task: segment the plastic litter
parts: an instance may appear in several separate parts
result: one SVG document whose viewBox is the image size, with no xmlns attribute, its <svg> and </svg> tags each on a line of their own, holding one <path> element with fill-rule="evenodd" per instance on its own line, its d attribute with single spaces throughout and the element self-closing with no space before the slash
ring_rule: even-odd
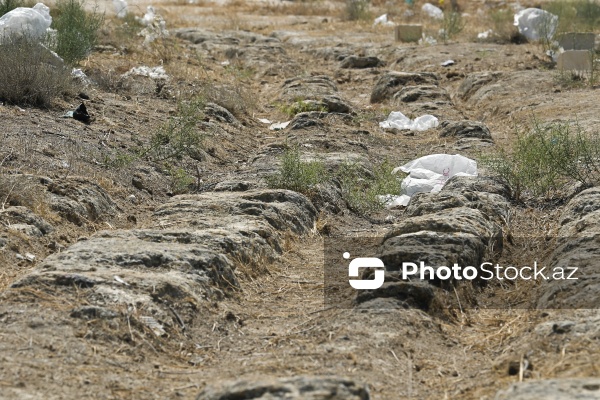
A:
<svg viewBox="0 0 600 400">
<path fill-rule="evenodd" d="M 271 124 L 269 127 L 270 130 L 276 131 L 285 129 L 290 123 L 292 121 L 285 121 L 287 122 L 275 123 Z"/>
<path fill-rule="evenodd" d="M 448 60 L 446 61 L 441 63 L 441 66 L 446 67 L 450 66 L 455 64 L 455 61 L 453 60 Z"/>
<path fill-rule="evenodd" d="M 375 18 L 373 26 L 381 25 L 386 26 L 395 26 L 395 24 L 391 21 L 388 20 L 388 15 L 386 14 L 384 14 L 380 16 L 376 18 Z"/>
<path fill-rule="evenodd" d="M 126 282 L 122 279 L 122 278 L 117 275 L 116 275 L 112 277 L 114 278 L 114 280 L 126 286 L 131 286 Z"/>
<path fill-rule="evenodd" d="M 263 118 L 258 118 L 258 121 L 265 124 L 271 124 L 272 122 L 270 120 Z"/>
<path fill-rule="evenodd" d="M 147 45 L 152 42 L 158 38 L 168 37 L 169 33 L 166 27 L 166 23 L 162 17 L 163 16 L 158 15 L 153 7 L 148 5 L 146 14 L 142 18 L 136 17 L 136 20 L 146 27 L 141 31 L 139 35 L 145 37 L 143 44 Z"/>
<path fill-rule="evenodd" d="M 113 5 L 118 18 L 124 18 L 127 16 L 128 12 L 128 4 L 126 0 L 113 0 Z"/>
<path fill-rule="evenodd" d="M 420 45 L 424 44 L 433 45 L 437 44 L 437 40 L 430 36 L 426 36 L 424 33 L 423 36 L 420 40 L 419 38 L 418 44 Z"/>
<path fill-rule="evenodd" d="M 421 10 L 431 18 L 438 19 L 443 19 L 443 12 L 440 8 L 433 5 L 429 3 L 425 3 L 422 7 Z"/>
<path fill-rule="evenodd" d="M 14 38 L 26 37 L 31 39 L 38 40 L 45 38 L 48 33 L 54 31 L 50 29 L 52 21 L 50 14 L 50 9 L 42 3 L 37 3 L 34 7 L 30 8 L 24 7 L 18 7 L 0 17 L 0 42 L 5 38 L 16 39 Z"/>
<path fill-rule="evenodd" d="M 493 30 L 491 29 L 488 30 L 483 32 L 478 33 L 477 38 L 480 39 L 488 39 L 493 32 Z"/>
<path fill-rule="evenodd" d="M 379 126 L 384 129 L 389 129 L 394 128 L 403 130 L 408 129 L 406 130 L 424 131 L 439 126 L 439 121 L 435 116 L 429 115 L 424 115 L 412 120 L 400 112 L 391 112 L 387 119 L 379 123 Z"/>
<path fill-rule="evenodd" d="M 148 77 L 155 80 L 165 80 L 170 79 L 163 67 L 159 66 L 151 68 L 146 66 L 140 66 L 138 67 L 134 67 L 124 74 L 122 75 L 123 77 L 134 76 L 143 76 Z"/>
<path fill-rule="evenodd" d="M 84 103 L 81 103 L 75 110 L 71 111 L 67 111 L 63 116 L 63 118 L 72 118 L 82 122 L 86 124 L 90 123 L 91 118 Z"/>
<path fill-rule="evenodd" d="M 526 37 L 528 40 L 535 41 L 542 39 L 550 40 L 553 36 L 558 25 L 558 16 L 541 9 L 533 8 L 528 8 L 518 12 L 514 17 L 514 25 L 518 27 L 519 33 Z"/>
</svg>

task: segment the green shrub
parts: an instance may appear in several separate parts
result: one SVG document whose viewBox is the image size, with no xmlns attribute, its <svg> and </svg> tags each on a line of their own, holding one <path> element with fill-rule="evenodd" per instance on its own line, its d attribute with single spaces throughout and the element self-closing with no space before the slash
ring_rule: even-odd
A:
<svg viewBox="0 0 600 400">
<path fill-rule="evenodd" d="M 366 20 L 371 18 L 371 14 L 369 11 L 369 0 L 346 0 L 345 15 L 345 19 L 351 21 Z"/>
<path fill-rule="evenodd" d="M 49 106 L 52 99 L 69 92 L 73 89 L 73 81 L 69 69 L 60 63 L 50 51 L 36 40 L 32 40 L 25 38 L 5 38 L 0 46 L 0 100 L 15 104 L 39 106 L 45 107 Z"/>
<path fill-rule="evenodd" d="M 318 184 L 326 182 L 329 178 L 323 163 L 319 161 L 302 161 L 300 155 L 299 147 L 295 146 L 286 149 L 281 158 L 281 164 L 278 172 L 266 178 L 268 186 L 272 188 L 278 188 L 292 190 L 310 196 L 315 193 L 316 187 Z"/>
<path fill-rule="evenodd" d="M 558 197 L 566 184 L 578 182 L 586 186 L 592 186 L 598 184 L 600 177 L 600 137 L 597 133 L 591 134 L 585 134 L 579 125 L 567 123 L 553 123 L 543 126 L 536 121 L 528 134 L 519 136 L 511 152 L 501 148 L 495 155 L 483 157 L 483 164 L 499 176 L 505 179 L 511 188 L 514 198 L 520 200 L 527 196 L 543 196 L 547 199 Z"/>
<path fill-rule="evenodd" d="M 597 31 L 600 24 L 600 3 L 593 0 L 573 0 L 569 1 L 561 0 L 553 0 L 543 6 L 544 10 L 551 12 L 559 17 L 559 23 L 557 32 L 574 32 Z"/>
<path fill-rule="evenodd" d="M 59 0 L 56 4 L 55 15 L 53 19 L 52 27 L 57 30 L 55 47 L 55 51 L 69 64 L 75 64 L 87 57 L 97 42 L 99 30 L 103 22 L 103 16 L 96 11 L 89 13 L 84 9 L 84 0 Z"/>
<path fill-rule="evenodd" d="M 463 30 L 465 26 L 465 22 L 463 21 L 461 13 L 454 11 L 444 13 L 443 23 L 441 37 L 444 42 L 457 36 Z"/>
<path fill-rule="evenodd" d="M 379 196 L 392 195 L 400 195 L 401 188 L 400 183 L 396 175 L 392 173 L 394 166 L 387 159 L 374 168 L 372 175 L 366 174 L 364 169 L 357 164 L 353 163 L 345 163 L 338 170 L 337 175 L 342 187 L 342 195 L 351 210 L 362 215 L 382 209 L 384 204 Z"/>
<path fill-rule="evenodd" d="M 205 134 L 199 129 L 198 124 L 204 117 L 203 108 L 204 110 L 205 102 L 201 96 L 188 102 L 181 102 L 178 106 L 177 115 L 171 118 L 155 133 L 151 136 L 149 144 L 140 152 L 140 157 L 146 157 L 152 161 L 156 162 L 176 159 L 180 159 L 184 156 L 188 156 L 194 159 L 198 157 L 199 152 L 201 151 Z"/>
<path fill-rule="evenodd" d="M 281 104 L 280 111 L 290 117 L 293 117 L 297 114 L 303 112 L 317 111 L 322 112 L 326 112 L 327 108 L 324 104 L 314 101 L 306 100 L 298 100 L 290 105 Z"/>
<path fill-rule="evenodd" d="M 0 17 L 16 8 L 24 6 L 23 5 L 23 1 L 21 0 L 0 0 Z"/>
</svg>

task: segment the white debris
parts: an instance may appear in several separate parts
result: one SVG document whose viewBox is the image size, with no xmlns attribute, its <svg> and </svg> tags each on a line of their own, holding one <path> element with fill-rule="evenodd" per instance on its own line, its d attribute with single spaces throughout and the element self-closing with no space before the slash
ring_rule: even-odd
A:
<svg viewBox="0 0 600 400">
<path fill-rule="evenodd" d="M 443 11 L 439 8 L 429 3 L 425 3 L 422 7 L 421 10 L 431 18 L 438 19 L 443 19 Z"/>
<path fill-rule="evenodd" d="M 143 76 L 148 77 L 155 80 L 168 80 L 169 77 L 163 67 L 159 66 L 151 68 L 146 66 L 140 66 L 138 67 L 134 67 L 124 74 L 122 75 L 123 77 L 134 76 Z"/>
<path fill-rule="evenodd" d="M 395 26 L 395 24 L 391 21 L 388 20 L 388 15 L 386 14 L 384 14 L 376 18 L 375 19 L 373 25 L 374 26 L 380 25 L 387 26 Z"/>
<path fill-rule="evenodd" d="M 113 278 L 118 282 L 126 286 L 130 286 L 129 284 L 125 282 L 122 278 L 117 275 L 116 274 Z"/>
<path fill-rule="evenodd" d="M 488 30 L 483 32 L 478 33 L 477 38 L 480 39 L 488 39 L 493 32 L 493 30 L 491 29 Z"/>
<path fill-rule="evenodd" d="M 290 123 L 292 121 L 285 121 L 287 122 L 275 123 L 271 124 L 269 127 L 270 130 L 272 130 L 276 131 L 285 129 Z"/>
<path fill-rule="evenodd" d="M 518 12 L 514 17 L 514 25 L 518 27 L 519 33 L 526 37 L 528 40 L 535 41 L 542 39 L 550 40 L 553 36 L 558 25 L 558 16 L 541 9 L 535 8 L 528 8 Z"/>
<path fill-rule="evenodd" d="M 143 44 L 147 45 L 152 42 L 158 38 L 163 38 L 169 36 L 169 32 L 166 28 L 166 23 L 162 17 L 156 13 L 154 8 L 151 6 L 147 6 L 147 11 L 143 18 L 136 17 L 136 20 L 146 27 L 141 31 L 139 35 L 145 38 Z"/>
<path fill-rule="evenodd" d="M 412 120 L 400 112 L 391 112 L 387 119 L 379 123 L 379 126 L 384 129 L 390 129 L 394 128 L 404 130 L 409 130 L 424 131 L 439 126 L 439 121 L 435 116 L 429 115 L 424 115 Z"/>
<path fill-rule="evenodd" d="M 115 12 L 116 13 L 118 18 L 124 18 L 127 16 L 128 12 L 128 4 L 126 0 L 113 0 L 113 4 Z"/>
<path fill-rule="evenodd" d="M 79 68 L 73 68 L 71 74 L 74 78 L 78 79 L 81 82 L 87 85 L 91 83 L 91 81 L 87 75 Z"/>
<path fill-rule="evenodd" d="M 430 36 L 426 36 L 424 33 L 423 36 L 420 40 L 419 38 L 418 44 L 420 45 L 424 44 L 433 45 L 437 44 L 437 40 Z"/>
<path fill-rule="evenodd" d="M 18 7 L 0 17 L 0 43 L 4 38 L 17 39 L 15 38 L 25 37 L 36 40 L 44 39 L 50 30 L 52 19 L 50 15 L 50 9 L 42 3 L 37 3 L 34 7 L 30 8 L 24 7 Z"/>
<path fill-rule="evenodd" d="M 25 259 L 31 262 L 35 261 L 36 257 L 34 254 L 29 253 L 25 253 Z"/>
<path fill-rule="evenodd" d="M 451 60 L 447 60 L 441 63 L 441 66 L 446 67 L 450 66 L 455 64 L 455 61 L 450 59 Z"/>
<path fill-rule="evenodd" d="M 258 118 L 258 121 L 265 124 L 271 124 L 272 122 L 270 120 L 262 118 Z"/>
</svg>

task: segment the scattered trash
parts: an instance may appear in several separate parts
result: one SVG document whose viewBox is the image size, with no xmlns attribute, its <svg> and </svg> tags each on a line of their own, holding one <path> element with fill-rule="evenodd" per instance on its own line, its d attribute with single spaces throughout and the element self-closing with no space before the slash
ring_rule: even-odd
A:
<svg viewBox="0 0 600 400">
<path fill-rule="evenodd" d="M 230 65 L 230 61 L 226 60 L 220 63 L 222 66 L 228 66 Z"/>
<path fill-rule="evenodd" d="M 25 259 L 28 261 L 33 262 L 36 258 L 36 256 L 30 253 L 25 253 Z"/>
<path fill-rule="evenodd" d="M 488 31 L 478 33 L 477 38 L 480 39 L 485 39 L 489 38 L 493 31 L 492 29 L 486 30 Z"/>
<path fill-rule="evenodd" d="M 20 37 L 25 37 L 36 40 L 44 39 L 49 33 L 55 31 L 50 29 L 52 18 L 50 15 L 50 9 L 42 3 L 38 3 L 31 8 L 23 7 L 16 8 L 0 17 L 0 43 L 5 37 L 13 40 Z"/>
<path fill-rule="evenodd" d="M 545 39 L 550 40 L 553 36 L 558 25 L 558 16 L 541 9 L 535 8 L 528 8 L 518 12 L 514 17 L 514 25 L 518 27 L 519 33 L 526 37 L 529 41 L 537 41 L 541 39 Z"/>
<path fill-rule="evenodd" d="M 431 18 L 438 19 L 443 19 L 443 12 L 440 8 L 433 5 L 429 3 L 424 3 L 421 10 Z"/>
<path fill-rule="evenodd" d="M 83 122 L 87 124 L 90 122 L 90 116 L 87 111 L 87 109 L 84 103 L 81 103 L 79 107 L 76 108 L 73 112 L 73 119 Z"/>
<path fill-rule="evenodd" d="M 131 286 L 127 283 L 121 278 L 119 276 L 115 275 L 113 278 L 118 282 L 126 286 Z"/>
<path fill-rule="evenodd" d="M 441 63 L 441 66 L 446 67 L 450 66 L 455 64 L 455 61 L 453 60 L 448 60 L 446 61 Z"/>
<path fill-rule="evenodd" d="M 401 182 L 402 196 L 393 196 L 389 195 L 381 198 L 388 208 L 399 206 L 408 206 L 411 197 L 416 193 L 427 192 L 435 193 L 439 192 L 448 180 L 454 176 L 477 176 L 478 174 L 476 161 L 460 155 L 434 154 L 419 158 L 399 167 L 395 168 L 391 173 L 396 173 L 400 171 L 410 174 Z"/>
<path fill-rule="evenodd" d="M 418 44 L 420 45 L 424 44 L 433 45 L 437 44 L 437 40 L 430 36 L 426 36 L 424 33 L 423 36 L 420 40 L 419 38 Z"/>
<path fill-rule="evenodd" d="M 391 21 L 388 20 L 388 16 L 387 14 L 383 14 L 375 19 L 374 22 L 373 26 L 381 25 L 386 26 L 395 26 L 395 24 Z"/>
<path fill-rule="evenodd" d="M 61 117 L 66 118 L 72 118 L 85 123 L 89 125 L 91 118 L 87 111 L 87 109 L 84 103 L 81 103 L 75 110 L 71 111 L 68 111 Z"/>
<path fill-rule="evenodd" d="M 158 14 L 154 10 L 153 6 L 148 6 L 147 11 L 143 18 L 136 17 L 136 20 L 146 27 L 141 31 L 139 35 L 145 37 L 143 44 L 147 45 L 152 42 L 158 38 L 163 38 L 169 36 L 169 32 L 166 28 L 166 23 L 162 17 Z"/>
<path fill-rule="evenodd" d="M 131 202 L 135 204 L 137 201 L 137 199 L 135 195 L 132 194 L 128 196 L 127 199 Z"/>
<path fill-rule="evenodd" d="M 272 130 L 276 131 L 285 129 L 290 123 L 292 121 L 285 121 L 287 122 L 275 123 L 271 124 L 269 127 L 270 130 Z"/>
<path fill-rule="evenodd" d="M 262 118 L 258 118 L 258 121 L 265 124 L 271 124 L 272 122 L 270 120 Z"/>
<path fill-rule="evenodd" d="M 153 333 L 158 337 L 165 335 L 166 335 L 166 332 L 161 324 L 152 317 L 150 316 L 140 316 L 140 321 L 145 325 L 152 330 Z"/>
<path fill-rule="evenodd" d="M 435 116 L 429 115 L 424 115 L 412 120 L 400 112 L 391 112 L 387 119 L 379 123 L 379 127 L 386 129 L 394 128 L 403 130 L 407 129 L 408 130 L 424 131 L 439 126 L 439 121 Z"/>
<path fill-rule="evenodd" d="M 91 81 L 88 77 L 81 69 L 77 68 L 73 68 L 71 74 L 74 78 L 78 79 L 81 83 L 87 84 L 91 84 Z"/>
<path fill-rule="evenodd" d="M 124 18 L 127 16 L 128 12 L 127 8 L 128 4 L 126 0 L 113 0 L 113 5 L 118 18 Z"/>
<path fill-rule="evenodd" d="M 140 66 L 138 67 L 134 67 L 124 74 L 122 75 L 123 77 L 134 76 L 143 76 L 148 77 L 152 79 L 159 80 L 165 80 L 170 79 L 163 67 L 159 66 L 151 68 L 146 66 Z"/>
</svg>

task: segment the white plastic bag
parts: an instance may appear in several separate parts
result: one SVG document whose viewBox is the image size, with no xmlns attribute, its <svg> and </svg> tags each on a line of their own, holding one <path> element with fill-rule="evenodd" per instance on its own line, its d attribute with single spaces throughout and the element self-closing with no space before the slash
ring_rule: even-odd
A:
<svg viewBox="0 0 600 400">
<path fill-rule="evenodd" d="M 525 36 L 528 40 L 535 41 L 542 39 L 550 40 L 553 36 L 558 25 L 558 16 L 541 9 L 533 8 L 528 8 L 518 12 L 514 17 L 514 25 L 518 27 L 519 33 Z"/>
<path fill-rule="evenodd" d="M 425 192 L 436 193 L 440 191 L 448 180 L 454 176 L 477 176 L 477 162 L 461 155 L 433 154 L 419 158 L 395 169 L 391 172 L 396 173 L 400 171 L 410 174 L 401 182 L 402 193 L 409 198 L 416 193 Z M 393 199 L 397 204 L 404 205 L 408 204 L 407 197 Z"/>
<path fill-rule="evenodd" d="M 13 38 L 25 37 L 36 40 L 44 39 L 48 32 L 52 21 L 49 8 L 42 3 L 37 3 L 33 8 L 20 7 L 16 8 L 0 17 L 0 42 L 5 38 Z"/>
<path fill-rule="evenodd" d="M 422 11 L 430 17 L 436 19 L 443 19 L 443 11 L 439 8 L 429 3 L 425 3 L 422 7 Z"/>
<path fill-rule="evenodd" d="M 128 12 L 128 4 L 126 0 L 113 0 L 113 6 L 117 15 L 118 18 L 124 18 L 127 16 Z"/>
<path fill-rule="evenodd" d="M 375 19 L 374 22 L 373 26 L 376 26 L 380 24 L 386 26 L 395 26 L 395 24 L 391 21 L 388 20 L 387 14 L 383 14 Z"/>
<path fill-rule="evenodd" d="M 424 115 L 412 120 L 400 112 L 391 112 L 387 119 L 379 123 L 380 127 L 387 129 L 392 128 L 422 131 L 437 127 L 439 123 L 438 119 L 431 115 Z"/>
</svg>

